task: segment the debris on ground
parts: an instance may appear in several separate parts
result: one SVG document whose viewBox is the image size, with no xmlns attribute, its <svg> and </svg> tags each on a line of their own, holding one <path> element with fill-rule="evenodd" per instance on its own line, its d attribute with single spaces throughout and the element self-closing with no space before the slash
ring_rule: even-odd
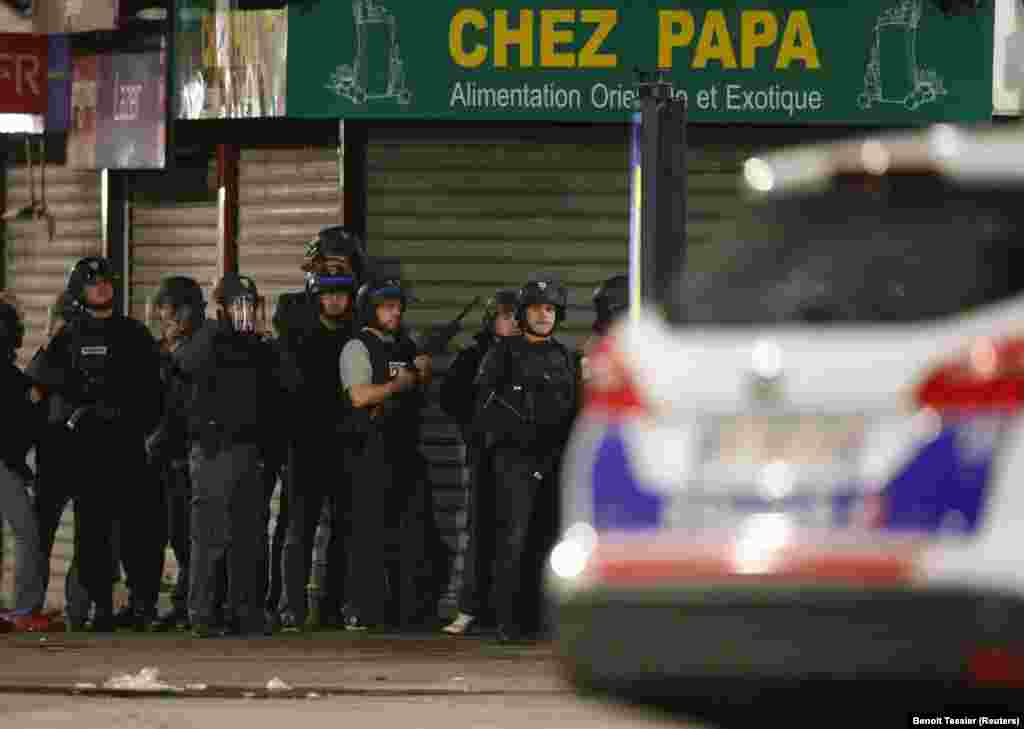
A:
<svg viewBox="0 0 1024 729">
<path fill-rule="evenodd" d="M 103 687 L 107 689 L 149 691 L 180 691 L 181 688 L 159 681 L 159 669 L 155 667 L 144 667 L 136 675 L 126 674 L 116 675 L 104 683 Z"/>
</svg>

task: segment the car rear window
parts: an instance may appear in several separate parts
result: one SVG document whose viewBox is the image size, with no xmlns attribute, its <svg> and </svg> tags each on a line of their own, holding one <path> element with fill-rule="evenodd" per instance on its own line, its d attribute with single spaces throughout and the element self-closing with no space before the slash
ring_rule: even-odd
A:
<svg viewBox="0 0 1024 729">
<path fill-rule="evenodd" d="M 693 325 L 755 325 L 809 322 L 818 324 L 919 322 L 947 317 L 1013 297 L 1024 290 L 1024 190 L 957 188 L 937 177 L 925 174 L 881 177 L 847 177 L 834 180 L 826 190 L 751 203 L 737 222 L 735 238 L 704 244 L 716 247 L 700 256 L 703 266 L 680 273 L 668 311 L 677 322 Z"/>
</svg>

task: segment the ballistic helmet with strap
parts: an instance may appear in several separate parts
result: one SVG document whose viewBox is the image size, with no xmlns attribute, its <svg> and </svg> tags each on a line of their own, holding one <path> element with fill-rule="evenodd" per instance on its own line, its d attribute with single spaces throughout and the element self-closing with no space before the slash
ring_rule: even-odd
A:
<svg viewBox="0 0 1024 729">
<path fill-rule="evenodd" d="M 493 296 L 487 301 L 483 318 L 483 325 L 486 330 L 493 332 L 494 327 L 499 311 L 499 307 L 504 306 L 509 307 L 514 315 L 517 309 L 519 301 L 519 290 L 511 288 L 503 288 L 497 290 Z"/>
<path fill-rule="evenodd" d="M 89 256 L 81 259 L 74 264 L 67 277 L 65 289 L 73 301 L 80 306 L 85 306 L 85 287 L 98 284 L 102 280 L 113 282 L 117 280 L 117 276 L 109 260 L 103 257 Z"/>
<path fill-rule="evenodd" d="M 214 291 L 214 300 L 223 307 L 226 315 L 235 331 L 248 334 L 256 333 L 256 323 L 257 309 L 260 299 L 256 284 L 250 277 L 232 273 L 226 273 L 217 284 Z"/>
<path fill-rule="evenodd" d="M 206 301 L 201 287 L 194 279 L 184 276 L 171 276 L 163 279 L 158 290 L 153 298 L 153 307 L 169 306 L 174 313 L 174 318 L 180 322 L 190 321 L 196 323 L 202 320 L 205 316 Z"/>
<path fill-rule="evenodd" d="M 612 322 L 619 316 L 627 311 L 629 307 L 629 277 L 625 274 L 616 274 L 603 282 L 594 292 L 592 299 L 596 316 L 593 329 L 596 333 L 604 333 Z"/>
<path fill-rule="evenodd" d="M 320 230 L 317 235 L 307 243 L 304 263 L 301 269 L 306 272 L 354 274 L 357 279 L 365 276 L 366 266 L 365 244 L 360 237 L 343 226 L 330 226 Z"/>
<path fill-rule="evenodd" d="M 568 292 L 564 285 L 553 275 L 545 273 L 536 273 L 531 275 L 519 292 L 516 317 L 522 327 L 525 323 L 526 311 L 529 306 L 536 304 L 549 304 L 555 307 L 556 313 L 556 327 L 564 320 L 568 301 Z"/>
</svg>

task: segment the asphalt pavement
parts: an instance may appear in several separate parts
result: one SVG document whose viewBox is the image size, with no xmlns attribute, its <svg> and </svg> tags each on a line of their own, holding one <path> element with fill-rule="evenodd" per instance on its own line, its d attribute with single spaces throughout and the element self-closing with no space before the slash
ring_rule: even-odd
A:
<svg viewBox="0 0 1024 729">
<path fill-rule="evenodd" d="M 182 729 L 208 726 L 282 729 L 348 726 L 378 729 L 454 729 L 458 727 L 564 729 L 637 727 L 856 726 L 909 726 L 913 716 L 936 716 L 966 702 L 960 716 L 1021 709 L 1022 691 L 954 694 L 948 686 L 907 682 L 816 682 L 774 687 L 752 682 L 724 684 L 698 682 L 672 683 L 670 697 L 651 702 L 657 710 L 602 697 L 579 695 L 563 674 L 554 644 L 501 645 L 489 638 L 323 631 L 255 638 L 213 638 L 200 641 L 182 633 L 93 635 L 88 633 L 0 634 L 0 729 Z"/>
<path fill-rule="evenodd" d="M 239 696 L 246 693 L 264 694 L 274 679 L 291 689 L 277 689 L 275 694 L 338 693 L 370 695 L 517 694 L 544 695 L 571 691 L 561 676 L 551 643 L 504 646 L 491 639 L 437 635 L 384 635 L 338 631 L 325 631 L 252 638 L 195 639 L 184 633 L 94 635 L 86 633 L 14 634 L 0 636 L 0 692 L 108 693 L 143 685 L 145 677 L 154 677 L 151 684 L 165 684 L 169 693 Z M 112 679 L 134 675 L 137 684 Z M 143 669 L 156 669 L 143 675 Z"/>
<path fill-rule="evenodd" d="M 143 700 L 103 697 L 5 696 L 0 696 L 0 729 L 188 729 L 213 728 L 280 729 L 287 727 L 306 729 L 466 729 L 695 729 L 714 726 L 666 715 L 643 708 L 585 700 L 569 695 L 535 696 L 348 696 L 290 700 L 214 699 L 201 701 Z"/>
</svg>

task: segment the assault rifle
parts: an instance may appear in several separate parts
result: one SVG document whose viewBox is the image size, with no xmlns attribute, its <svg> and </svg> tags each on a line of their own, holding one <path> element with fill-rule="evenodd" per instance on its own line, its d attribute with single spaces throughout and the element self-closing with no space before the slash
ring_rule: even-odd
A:
<svg viewBox="0 0 1024 729">
<path fill-rule="evenodd" d="M 417 343 L 417 354 L 427 354 L 433 356 L 444 354 L 447 350 L 449 343 L 462 331 L 462 319 L 481 301 L 478 295 L 462 310 L 460 314 L 451 321 L 434 331 L 430 336 L 426 337 L 422 344 Z"/>
</svg>

